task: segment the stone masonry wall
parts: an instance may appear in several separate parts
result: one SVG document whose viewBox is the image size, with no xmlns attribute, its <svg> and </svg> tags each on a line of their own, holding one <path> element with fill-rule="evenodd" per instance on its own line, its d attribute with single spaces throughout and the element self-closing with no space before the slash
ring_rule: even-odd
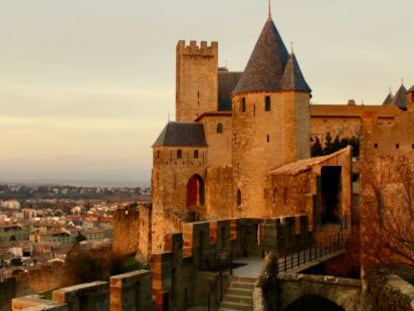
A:
<svg viewBox="0 0 414 311">
<path fill-rule="evenodd" d="M 206 305 L 207 301 L 206 292 L 210 288 L 206 282 L 207 276 L 200 276 L 199 272 L 206 259 L 211 260 L 210 256 L 214 250 L 225 249 L 232 252 L 233 259 L 249 256 L 262 256 L 265 250 L 273 250 L 286 245 L 293 246 L 308 242 L 313 236 L 309 233 L 307 217 L 302 215 L 295 217 L 286 217 L 282 219 L 235 219 L 183 224 L 183 233 L 178 233 L 166 236 L 165 252 L 155 253 L 152 257 L 153 287 L 156 298 L 156 306 L 158 311 L 167 306 L 172 310 L 184 310 L 192 306 Z M 213 275 L 210 279 L 214 279 Z"/>
<path fill-rule="evenodd" d="M 209 167 L 207 170 L 207 206 L 206 204 L 208 218 L 226 218 L 234 216 L 233 202 L 235 194 L 232 187 L 233 186 L 232 179 L 233 175 L 233 171 L 231 167 L 227 166 L 228 167 Z"/>
<path fill-rule="evenodd" d="M 177 148 L 162 147 L 154 149 L 154 161 L 152 173 L 152 202 L 153 206 L 152 213 L 152 251 L 159 251 L 163 249 L 165 234 L 179 231 L 181 229 L 176 226 L 177 220 L 182 219 L 186 219 L 191 212 L 203 212 L 203 210 L 194 211 L 187 209 L 187 185 L 191 177 L 196 175 L 203 180 L 205 185 L 206 176 L 207 154 L 206 148 L 196 148 L 200 150 L 198 159 L 193 159 L 194 148 L 180 148 L 182 152 L 182 159 L 177 158 Z"/>
<path fill-rule="evenodd" d="M 67 311 L 120 311 L 141 310 L 150 311 L 154 310 L 154 303 L 152 297 L 152 282 L 151 271 L 143 270 L 139 270 L 132 272 L 110 277 L 110 288 L 107 282 L 94 282 L 63 288 L 53 291 L 53 300 L 49 300 L 39 296 L 26 296 L 14 298 L 12 302 L 12 311 L 22 310 L 33 311 L 40 310 Z"/>
<path fill-rule="evenodd" d="M 209 114 L 201 118 L 200 122 L 203 123 L 207 142 L 208 144 L 208 165 L 211 167 L 220 167 L 227 166 L 231 165 L 232 145 L 232 121 L 231 114 Z M 221 129 L 219 125 L 219 124 L 221 124 Z"/>
<path fill-rule="evenodd" d="M 360 164 L 361 178 L 360 184 L 361 192 L 360 214 L 362 261 L 364 267 L 373 265 L 384 264 L 390 265 L 404 263 L 404 255 L 411 262 L 410 252 L 403 243 L 399 244 L 400 239 L 410 240 L 413 235 L 411 214 L 412 208 L 410 195 L 406 196 L 407 190 L 412 181 L 414 168 L 414 134 L 411 129 L 414 121 L 414 112 L 402 112 L 396 116 L 395 122 L 389 124 L 374 113 L 364 113 L 362 127 Z M 399 249 L 397 253 L 393 248 Z"/>
<path fill-rule="evenodd" d="M 310 105 L 311 119 L 311 137 L 313 138 L 317 137 L 320 141 L 322 145 L 325 141 L 326 134 L 329 132 L 333 140 L 337 135 L 341 138 L 346 137 L 359 136 L 361 133 L 361 125 L 362 115 L 366 112 L 375 112 L 384 120 L 388 122 L 393 122 L 395 116 L 399 114 L 400 110 L 395 105 L 315 105 Z"/>
<path fill-rule="evenodd" d="M 68 305 L 70 311 L 102 311 L 109 310 L 109 286 L 108 282 L 97 281 L 64 288 L 53 291 L 52 297 L 53 301 Z"/>
<path fill-rule="evenodd" d="M 310 113 L 309 100 L 310 98 L 308 93 L 288 92 L 283 92 L 281 95 L 281 114 L 278 120 L 282 129 L 281 134 L 282 156 L 282 164 L 290 163 L 300 159 L 309 158 L 310 156 Z"/>
<path fill-rule="evenodd" d="M 140 219 L 139 209 L 135 206 L 133 207 L 121 208 L 115 211 L 114 215 L 113 236 L 113 253 L 121 256 L 134 254 L 139 249 L 140 233 Z"/>
<path fill-rule="evenodd" d="M 232 161 L 233 173 L 233 195 L 234 199 L 233 207 L 236 217 L 271 217 L 265 206 L 264 192 L 267 186 L 268 171 L 272 168 L 282 164 L 283 160 L 284 150 L 290 146 L 282 146 L 281 109 L 283 103 L 279 94 L 272 94 L 252 93 L 254 94 L 237 95 L 232 98 L 233 116 L 233 140 L 232 147 L 233 157 Z M 270 111 L 265 111 L 265 95 L 271 96 L 271 106 Z M 240 190 L 241 196 L 240 204 L 236 201 L 238 189 Z M 245 102 L 245 111 L 243 111 L 243 99 Z"/>
<path fill-rule="evenodd" d="M 150 271 L 141 270 L 110 277 L 110 311 L 144 310 L 153 310 L 152 293 L 152 279 Z"/>
</svg>

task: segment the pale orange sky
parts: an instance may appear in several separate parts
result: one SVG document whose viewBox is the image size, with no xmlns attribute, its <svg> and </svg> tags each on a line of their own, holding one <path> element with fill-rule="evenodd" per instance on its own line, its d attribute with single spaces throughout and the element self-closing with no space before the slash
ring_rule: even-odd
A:
<svg viewBox="0 0 414 311">
<path fill-rule="evenodd" d="M 268 1 L 238 0 L 218 0 L 200 1 L 188 0 L 160 1 L 126 0 L 113 1 L 103 0 L 2 0 L 0 4 L 0 163 L 0 181 L 40 181 L 74 183 L 150 184 L 151 146 L 167 121 L 169 115 L 174 116 L 175 94 L 175 45 L 178 40 L 219 40 L 220 65 L 227 63 L 230 70 L 243 70 L 266 18 Z M 414 45 L 412 38 L 414 1 L 405 0 L 394 1 L 354 0 L 281 0 L 273 1 L 272 16 L 287 46 L 294 40 L 295 52 L 307 81 L 313 90 L 313 103 L 345 103 L 350 98 L 367 103 L 382 103 L 390 86 L 395 92 L 403 77 L 407 88 L 414 84 Z"/>
</svg>

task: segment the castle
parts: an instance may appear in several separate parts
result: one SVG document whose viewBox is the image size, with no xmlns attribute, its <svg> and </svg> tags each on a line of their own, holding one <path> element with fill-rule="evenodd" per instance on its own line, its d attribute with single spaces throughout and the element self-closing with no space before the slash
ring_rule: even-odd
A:
<svg viewBox="0 0 414 311">
<path fill-rule="evenodd" d="M 346 105 L 310 105 L 311 89 L 306 81 L 293 51 L 288 52 L 272 19 L 270 13 L 244 72 L 232 72 L 218 66 L 218 44 L 192 41 L 187 45 L 183 40 L 177 43 L 177 76 L 176 121 L 167 124 L 153 145 L 152 203 L 117 210 L 114 216 L 113 253 L 125 255 L 140 253 L 151 260 L 151 270 L 111 277 L 110 286 L 105 282 L 96 282 L 54 291 L 54 300 L 78 309 L 79 301 L 85 301 L 101 310 L 111 296 L 111 310 L 138 308 L 149 310 L 153 308 L 152 294 L 158 310 L 184 310 L 191 306 L 203 304 L 208 290 L 208 306 L 211 292 L 218 299 L 218 287 L 211 286 L 210 275 L 200 273 L 203 263 L 210 261 L 210 252 L 225 251 L 237 258 L 250 256 L 259 257 L 267 250 L 281 250 L 316 240 L 314 232 L 333 225 L 341 230 L 333 242 L 340 242 L 342 229 L 361 227 L 361 246 L 356 246 L 362 265 L 361 279 L 352 280 L 323 275 L 318 276 L 300 275 L 277 278 L 287 284 L 281 295 L 285 310 L 303 297 L 322 296 L 347 310 L 386 310 L 402 306 L 413 306 L 414 290 L 394 276 L 369 284 L 363 270 L 374 259 L 388 257 L 389 262 L 414 264 L 412 257 L 413 226 L 412 201 L 405 202 L 403 183 L 414 184 L 414 136 L 411 130 L 414 119 L 414 86 L 408 90 L 402 85 L 394 97 L 390 92 L 382 105 L 364 106 L 351 101 Z M 361 220 L 353 202 L 353 182 L 358 179 L 357 160 L 349 146 L 321 156 L 311 157 L 311 144 L 338 141 L 354 137 L 360 141 L 361 157 Z M 256 285 L 253 299 L 256 310 L 263 310 L 265 303 Z M 30 297 L 13 303 L 17 306 L 45 302 Z M 372 306 L 366 308 L 363 299 L 373 297 Z M 412 190 L 405 193 L 411 200 Z M 344 288 L 352 294 L 344 296 Z M 294 291 L 291 283 L 298 287 Z"/>
<path fill-rule="evenodd" d="M 269 12 L 268 16 L 244 72 L 233 72 L 218 66 L 218 42 L 202 43 L 179 41 L 176 48 L 176 121 L 167 124 L 153 145 L 152 196 L 152 252 L 163 251 L 165 234 L 181 231 L 181 223 L 200 220 L 231 218 L 264 218 L 303 214 L 309 216 L 310 231 L 316 226 L 331 222 L 345 226 L 351 221 L 351 149 L 345 149 L 329 156 L 311 158 L 311 143 L 317 140 L 323 143 L 327 136 L 341 138 L 360 138 L 362 114 L 375 111 L 382 120 L 392 120 L 404 110 L 410 110 L 409 94 L 414 94 L 414 88 L 407 92 L 403 85 L 394 97 L 390 92 L 383 105 L 369 106 L 357 105 L 351 99 L 347 105 L 310 105 L 311 89 L 304 77 L 293 50 L 289 53 Z"/>
<path fill-rule="evenodd" d="M 218 43 L 213 41 L 210 45 L 203 41 L 199 47 L 194 40 L 187 46 L 183 40 L 177 43 L 176 112 L 176 121 L 167 124 L 153 145 L 152 198 L 152 224 L 153 228 L 152 251 L 162 250 L 165 234 L 180 231 L 169 219 L 178 219 L 184 221 L 237 217 L 242 218 L 266 218 L 298 214 L 309 214 L 319 224 L 323 218 L 339 223 L 349 218 L 350 200 L 350 150 L 346 149 L 332 156 L 310 159 L 311 121 L 311 111 L 310 106 L 311 90 L 302 73 L 294 52 L 289 53 L 269 13 L 269 15 L 244 72 L 229 72 L 226 68 L 218 68 Z M 335 180 L 333 188 L 325 190 L 335 194 L 321 199 L 317 181 L 326 178 Z M 333 208 L 322 216 L 322 211 L 314 208 L 325 199 Z"/>
</svg>

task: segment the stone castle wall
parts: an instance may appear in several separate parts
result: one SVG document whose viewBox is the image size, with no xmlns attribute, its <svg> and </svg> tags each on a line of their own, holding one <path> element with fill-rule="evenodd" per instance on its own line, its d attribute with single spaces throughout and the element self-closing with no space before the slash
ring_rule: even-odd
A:
<svg viewBox="0 0 414 311">
<path fill-rule="evenodd" d="M 198 47 L 196 41 L 190 41 L 190 45 L 186 46 L 185 41 L 179 41 L 177 45 L 176 54 L 176 121 L 193 121 L 205 111 L 217 111 L 218 95 L 218 43 L 213 41 L 209 47 L 203 40 Z"/>
<path fill-rule="evenodd" d="M 400 243 L 399 239 L 411 240 L 414 235 L 412 228 L 412 205 L 410 191 L 414 169 L 414 134 L 411 129 L 414 121 L 414 112 L 400 112 L 393 122 L 388 122 L 375 113 L 366 113 L 363 117 L 361 140 L 360 169 L 361 173 L 360 187 L 365 191 L 361 191 L 360 206 L 361 240 L 362 260 L 364 266 L 377 265 L 383 263 L 390 265 L 397 263 L 411 262 L 411 250 L 407 250 L 405 243 Z M 387 234 L 383 234 L 384 230 Z"/>
<path fill-rule="evenodd" d="M 216 166 L 218 167 L 209 167 L 207 170 L 207 206 L 206 204 L 208 218 L 224 218 L 233 217 L 235 212 L 233 208 L 234 195 L 235 195 L 233 188 L 233 170 L 231 166 L 222 167 Z"/>
<path fill-rule="evenodd" d="M 134 254 L 139 249 L 140 231 L 140 214 L 139 210 L 137 206 L 135 206 L 115 210 L 113 220 L 114 221 L 113 230 L 113 253 L 121 256 Z"/>
<path fill-rule="evenodd" d="M 400 114 L 400 109 L 393 105 L 314 105 L 310 105 L 311 119 L 311 138 L 318 138 L 323 145 L 328 132 L 334 140 L 337 135 L 341 138 L 354 136 L 359 137 L 361 133 L 361 125 L 362 115 L 366 112 L 373 112 L 378 113 L 380 117 L 388 122 L 393 122 L 395 115 Z"/>
<path fill-rule="evenodd" d="M 194 160 L 194 148 L 180 148 L 182 156 L 181 160 L 177 156 L 177 148 L 162 147 L 154 149 L 154 163 L 152 173 L 152 202 L 153 206 L 152 213 L 152 227 L 157 229 L 152 231 L 152 250 L 163 250 L 165 232 L 166 233 L 176 232 L 171 230 L 170 225 L 175 223 L 175 219 L 186 219 L 191 212 L 202 212 L 202 210 L 195 211 L 187 209 L 187 186 L 191 177 L 197 175 L 205 184 L 206 176 L 205 168 L 208 160 L 206 148 L 198 148 L 199 152 L 199 158 Z M 168 219 L 174 221 L 172 223 Z"/>
<path fill-rule="evenodd" d="M 224 249 L 232 252 L 232 259 L 241 258 L 247 256 L 254 256 L 259 257 L 263 255 L 263 251 L 298 245 L 311 241 L 313 235 L 309 232 L 307 216 L 303 215 L 299 216 L 268 219 L 225 219 L 213 221 L 183 224 L 183 229 L 182 233 L 171 234 L 166 237 L 165 251 L 152 255 L 153 289 L 156 297 L 156 306 L 159 310 L 168 305 L 170 310 L 184 310 L 193 306 L 207 305 L 207 294 L 211 288 L 211 280 L 215 279 L 216 273 L 201 272 L 200 269 L 207 258 L 211 260 L 210 255 L 214 251 Z"/>
<path fill-rule="evenodd" d="M 282 130 L 281 131 L 281 144 L 283 157 L 281 164 L 287 164 L 302 159 L 310 157 L 310 115 L 309 100 L 310 98 L 308 93 L 288 92 L 284 92 L 280 94 L 281 98 L 281 113 L 278 121 Z M 279 162 L 274 164 L 278 166 Z"/>
<path fill-rule="evenodd" d="M 236 96 L 232 98 L 233 112 L 233 139 L 232 148 L 233 184 L 234 197 L 232 207 L 237 217 L 268 217 L 270 216 L 265 209 L 264 192 L 266 185 L 268 171 L 274 165 L 282 164 L 283 158 L 283 151 L 280 138 L 282 134 L 279 117 L 281 108 L 281 100 L 278 94 L 271 95 L 271 106 L 270 111 L 265 111 L 265 97 L 263 94 L 256 93 L 243 96 Z M 240 195 L 238 200 L 238 190 Z"/>
<path fill-rule="evenodd" d="M 299 158 L 304 158 L 310 155 L 309 112 L 309 96 L 305 94 L 299 94 L 291 92 L 266 94 L 256 93 L 233 96 L 233 143 L 232 147 L 233 157 L 232 163 L 234 174 L 233 188 L 235 201 L 233 205 L 237 217 L 273 217 L 266 207 L 266 194 L 269 190 L 268 172 L 274 168 L 295 161 Z M 265 101 L 268 95 L 270 99 L 270 107 L 266 110 Z M 241 195 L 241 200 L 237 200 L 237 190 Z"/>
<path fill-rule="evenodd" d="M 215 166 L 226 166 L 231 165 L 232 145 L 232 123 L 231 114 L 209 114 L 201 118 L 200 122 L 203 123 L 207 142 L 208 144 L 208 164 L 210 167 Z"/>
<path fill-rule="evenodd" d="M 112 276 L 108 282 L 100 281 L 75 285 L 70 287 L 62 288 L 53 291 L 52 296 L 52 300 L 46 299 L 39 296 L 25 296 L 12 299 L 12 311 L 23 310 L 42 310 L 65 311 L 116 311 L 139 310 L 146 310 L 150 311 L 154 310 L 154 305 L 152 297 L 152 281 L 151 272 L 146 270 L 138 270 L 133 272 Z"/>
</svg>

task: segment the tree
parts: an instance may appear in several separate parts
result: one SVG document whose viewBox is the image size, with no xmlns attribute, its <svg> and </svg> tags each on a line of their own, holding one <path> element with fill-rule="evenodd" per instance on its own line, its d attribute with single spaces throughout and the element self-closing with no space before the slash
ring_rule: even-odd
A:
<svg viewBox="0 0 414 311">
<path fill-rule="evenodd" d="M 398 265 L 407 265 L 414 266 L 414 162 L 406 155 L 384 155 L 361 163 L 361 233 L 363 262 L 371 264 L 378 264 L 382 266 L 391 267 Z"/>
<path fill-rule="evenodd" d="M 323 147 L 318 137 L 311 138 L 312 145 L 311 146 L 311 156 L 314 157 L 330 154 L 344 148 L 349 145 L 353 146 L 352 147 L 352 156 L 356 157 L 359 156 L 359 137 L 354 135 L 350 137 L 345 137 L 341 138 L 337 134 L 333 140 L 330 132 L 327 132 L 325 136 L 325 141 Z"/>
</svg>

